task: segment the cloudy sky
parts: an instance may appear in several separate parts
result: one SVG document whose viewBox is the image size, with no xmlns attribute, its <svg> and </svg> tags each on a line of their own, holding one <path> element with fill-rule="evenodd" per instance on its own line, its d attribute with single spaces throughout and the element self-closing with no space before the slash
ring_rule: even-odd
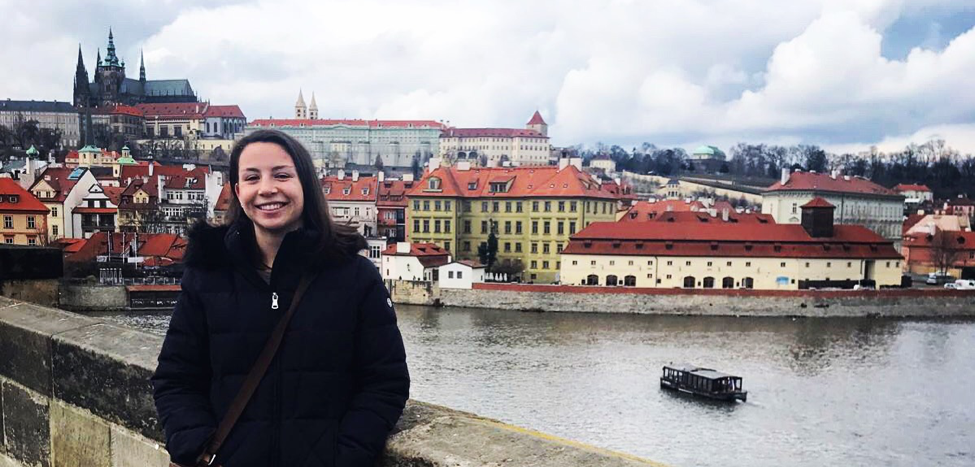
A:
<svg viewBox="0 0 975 467">
<path fill-rule="evenodd" d="M 249 119 L 291 116 L 299 88 L 316 95 L 322 118 L 433 119 L 464 127 L 522 127 L 536 108 L 543 112 L 555 145 L 602 142 L 630 146 L 645 142 L 692 147 L 702 142 L 726 147 L 739 141 L 820 144 L 836 151 L 865 149 L 873 143 L 891 151 L 938 136 L 965 152 L 975 153 L 975 0 L 783 0 L 506 1 L 372 0 L 307 2 L 292 0 L 201 1 L 183 0 L 82 1 L 0 0 L 5 17 L 0 52 L 0 98 L 70 100 L 78 44 L 91 74 L 98 47 L 104 54 L 109 26 L 113 28 L 118 52 L 128 63 L 128 74 L 137 77 L 139 52 L 144 50 L 148 79 L 188 78 L 201 97 L 220 104 L 238 103 Z"/>
</svg>

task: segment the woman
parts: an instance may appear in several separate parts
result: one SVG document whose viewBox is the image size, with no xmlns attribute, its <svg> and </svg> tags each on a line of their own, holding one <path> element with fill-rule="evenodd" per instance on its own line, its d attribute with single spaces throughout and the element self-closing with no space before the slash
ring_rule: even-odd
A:
<svg viewBox="0 0 975 467">
<path fill-rule="evenodd" d="M 309 154 L 296 140 L 278 131 L 261 130 L 240 139 L 231 154 L 230 180 L 233 195 L 225 226 L 198 225 L 190 234 L 182 288 L 152 381 L 156 406 L 173 463 L 193 465 L 234 399 L 282 315 L 288 310 L 302 276 L 314 278 L 295 310 L 279 349 L 240 417 L 212 463 L 226 467 L 269 466 L 372 466 L 383 448 L 387 436 L 401 414 L 408 396 L 409 380 L 403 345 L 390 299 L 376 266 L 357 253 L 367 245 L 353 229 L 333 223 Z"/>
</svg>

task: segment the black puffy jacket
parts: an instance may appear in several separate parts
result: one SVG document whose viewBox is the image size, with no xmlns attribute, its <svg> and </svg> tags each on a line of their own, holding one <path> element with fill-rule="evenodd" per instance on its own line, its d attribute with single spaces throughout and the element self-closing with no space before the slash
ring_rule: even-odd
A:
<svg viewBox="0 0 975 467">
<path fill-rule="evenodd" d="M 317 276 L 298 306 L 276 356 L 245 411 L 217 455 L 216 463 L 226 467 L 271 466 L 371 466 L 384 447 L 385 439 L 402 413 L 410 388 L 404 348 L 389 295 L 375 266 L 366 258 L 352 254 L 347 259 L 327 261 L 316 268 Z M 167 448 L 174 462 L 191 465 L 225 413 L 280 317 L 287 311 L 303 270 L 310 264 L 308 252 L 317 235 L 304 229 L 287 234 L 275 259 L 270 285 L 245 261 L 248 230 L 232 227 L 199 227 L 191 234 L 180 295 L 152 379 L 157 410 L 165 431 Z"/>
</svg>

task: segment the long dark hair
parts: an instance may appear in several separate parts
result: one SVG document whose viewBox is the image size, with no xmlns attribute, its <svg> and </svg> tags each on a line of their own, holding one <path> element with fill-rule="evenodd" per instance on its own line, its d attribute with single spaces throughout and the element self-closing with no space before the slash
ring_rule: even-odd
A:
<svg viewBox="0 0 975 467">
<path fill-rule="evenodd" d="M 347 258 L 368 246 L 365 240 L 355 229 L 348 225 L 339 224 L 333 221 L 310 155 L 306 148 L 294 138 L 278 130 L 262 129 L 245 136 L 236 142 L 230 156 L 231 201 L 224 222 L 229 225 L 237 223 L 241 229 L 253 230 L 253 223 L 245 214 L 238 198 L 236 190 L 239 179 L 239 163 L 241 154 L 248 145 L 259 142 L 276 144 L 286 151 L 293 161 L 302 189 L 304 200 L 302 216 L 304 229 L 320 233 L 314 253 L 315 258 L 326 259 Z"/>
</svg>

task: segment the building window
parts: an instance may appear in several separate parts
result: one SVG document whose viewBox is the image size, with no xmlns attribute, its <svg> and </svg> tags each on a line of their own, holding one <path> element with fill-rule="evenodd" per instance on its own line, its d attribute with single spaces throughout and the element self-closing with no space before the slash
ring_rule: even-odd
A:
<svg viewBox="0 0 975 467">
<path fill-rule="evenodd" d="M 746 262 L 745 265 L 747 267 L 751 267 L 751 262 Z"/>
<path fill-rule="evenodd" d="M 578 264 L 578 261 L 577 260 L 573 260 L 572 263 L 573 267 L 574 266 Z"/>
<path fill-rule="evenodd" d="M 434 211 L 441 211 L 441 208 L 442 204 L 440 200 L 435 200 L 434 203 Z"/>
<path fill-rule="evenodd" d="M 492 212 L 499 212 L 500 203 L 496 201 L 492 202 Z"/>
<path fill-rule="evenodd" d="M 542 264 L 542 269 L 546 269 L 545 270 L 549 269 L 549 261 L 543 261 Z"/>
<path fill-rule="evenodd" d="M 852 266 L 852 262 L 848 262 L 847 265 L 848 268 L 851 268 Z"/>
<path fill-rule="evenodd" d="M 537 201 L 533 201 L 532 204 L 532 211 L 534 212 L 538 212 L 539 206 L 539 202 Z"/>
<path fill-rule="evenodd" d="M 451 242 L 447 241 L 445 241 L 444 244 L 444 249 L 448 251 L 448 253 L 451 249 Z"/>
<path fill-rule="evenodd" d="M 429 200 L 424 200 L 423 203 L 423 211 L 430 211 L 430 204 Z"/>
<path fill-rule="evenodd" d="M 570 204 L 570 212 L 576 212 L 577 210 L 577 202 L 575 201 L 571 201 Z"/>
<path fill-rule="evenodd" d="M 465 220 L 464 223 L 464 233 L 466 234 L 470 234 L 471 232 L 471 221 L 469 220 Z"/>
<path fill-rule="evenodd" d="M 830 268 L 831 266 L 831 262 L 827 262 L 826 265 L 827 268 Z"/>
<path fill-rule="evenodd" d="M 447 200 L 445 200 L 444 203 L 444 210 L 448 212 L 450 212 L 452 207 L 451 205 L 451 201 Z"/>
<path fill-rule="evenodd" d="M 575 234 L 576 230 L 576 222 L 574 221 L 570 221 L 569 224 L 569 235 L 571 235 Z"/>
<path fill-rule="evenodd" d="M 522 251 L 522 245 L 520 242 L 516 242 L 518 243 L 515 243 L 515 252 L 517 253 L 521 253 Z"/>
<path fill-rule="evenodd" d="M 468 252 L 472 251 L 471 250 L 471 245 L 470 241 L 465 241 L 463 244 L 463 251 Z"/>
<path fill-rule="evenodd" d="M 28 245 L 33 246 L 37 244 L 37 240 L 36 237 L 28 237 Z"/>
<path fill-rule="evenodd" d="M 414 219 L 413 228 L 413 233 L 416 233 L 420 231 L 420 222 L 418 219 Z"/>
<path fill-rule="evenodd" d="M 521 201 L 517 201 L 519 202 L 516 202 L 516 212 L 519 213 L 523 212 L 523 205 Z"/>
<path fill-rule="evenodd" d="M 481 221 L 481 234 L 487 234 L 488 232 L 488 222 L 486 221 Z"/>
<path fill-rule="evenodd" d="M 543 224 L 543 234 L 545 235 L 549 235 L 550 233 L 550 222 L 548 221 L 544 221 Z"/>
<path fill-rule="evenodd" d="M 447 233 L 451 233 L 451 221 L 449 220 L 444 220 L 444 232 Z"/>
<path fill-rule="evenodd" d="M 56 217 L 58 216 L 58 208 L 56 207 L 52 207 L 51 210 L 51 216 Z"/>
<path fill-rule="evenodd" d="M 537 269 L 537 261 L 533 260 L 530 263 L 530 268 L 533 269 Z"/>
<path fill-rule="evenodd" d="M 557 224 L 557 229 L 558 235 L 564 235 L 564 223 L 560 221 Z"/>
<path fill-rule="evenodd" d="M 538 222 L 536 221 L 532 221 L 532 235 L 538 235 Z"/>
<path fill-rule="evenodd" d="M 441 220 L 437 219 L 435 220 L 434 221 L 434 233 L 440 233 L 441 231 Z"/>
<path fill-rule="evenodd" d="M 686 261 L 685 264 L 685 266 L 691 266 L 691 261 Z"/>
<path fill-rule="evenodd" d="M 505 221 L 504 228 L 504 233 L 507 234 L 511 234 L 511 221 Z"/>
<path fill-rule="evenodd" d="M 3 215 L 3 227 L 6 229 L 12 229 L 13 227 L 13 223 L 12 216 L 7 215 Z"/>
<path fill-rule="evenodd" d="M 780 267 L 784 268 L 786 267 L 786 263 L 785 262 L 781 262 L 780 265 Z"/>
<path fill-rule="evenodd" d="M 551 201 L 545 201 L 544 204 L 544 211 L 547 212 L 551 212 Z"/>
<path fill-rule="evenodd" d="M 505 242 L 504 245 L 504 252 L 509 253 L 511 252 L 511 243 L 509 242 Z"/>
<path fill-rule="evenodd" d="M 462 271 L 457 271 L 456 279 L 462 279 L 463 277 Z"/>
<path fill-rule="evenodd" d="M 565 212 L 565 201 L 558 201 L 558 212 Z"/>
<path fill-rule="evenodd" d="M 449 279 L 453 279 L 454 277 L 454 271 L 448 271 L 448 277 Z"/>
<path fill-rule="evenodd" d="M 538 252 L 538 244 L 536 243 L 532 243 L 531 246 L 531 253 L 533 254 L 537 254 Z"/>
<path fill-rule="evenodd" d="M 512 202 L 508 201 L 506 202 L 505 203 L 505 212 L 510 213 L 512 210 Z"/>
<path fill-rule="evenodd" d="M 423 220 L 423 231 L 424 233 L 428 233 L 430 232 L 429 225 L 429 220 Z"/>
<path fill-rule="evenodd" d="M 562 243 L 558 243 L 557 245 L 556 243 L 556 250 L 558 254 L 561 254 L 563 249 L 563 245 Z M 630 265 L 633 265 L 633 261 L 630 261 Z"/>
<path fill-rule="evenodd" d="M 27 216 L 27 228 L 30 229 L 36 229 L 36 223 L 35 216 Z M 889 261 L 888 263 L 888 268 L 889 266 Z"/>
<path fill-rule="evenodd" d="M 673 266 L 673 261 L 667 261 L 667 266 Z"/>
<path fill-rule="evenodd" d="M 485 201 L 481 203 L 482 212 L 488 212 L 488 202 Z"/>
<path fill-rule="evenodd" d="M 522 221 L 516 221 L 515 228 L 515 233 L 518 234 L 522 234 Z"/>
<path fill-rule="evenodd" d="M 791 208 L 792 214 L 796 214 L 797 212 L 797 203 L 792 203 L 792 210 Z"/>
<path fill-rule="evenodd" d="M 59 234 L 59 226 L 57 225 L 52 225 L 52 232 L 53 236 L 57 237 Z"/>
<path fill-rule="evenodd" d="M 544 243 L 543 246 L 543 254 L 550 254 L 550 246 L 548 243 Z"/>
</svg>

